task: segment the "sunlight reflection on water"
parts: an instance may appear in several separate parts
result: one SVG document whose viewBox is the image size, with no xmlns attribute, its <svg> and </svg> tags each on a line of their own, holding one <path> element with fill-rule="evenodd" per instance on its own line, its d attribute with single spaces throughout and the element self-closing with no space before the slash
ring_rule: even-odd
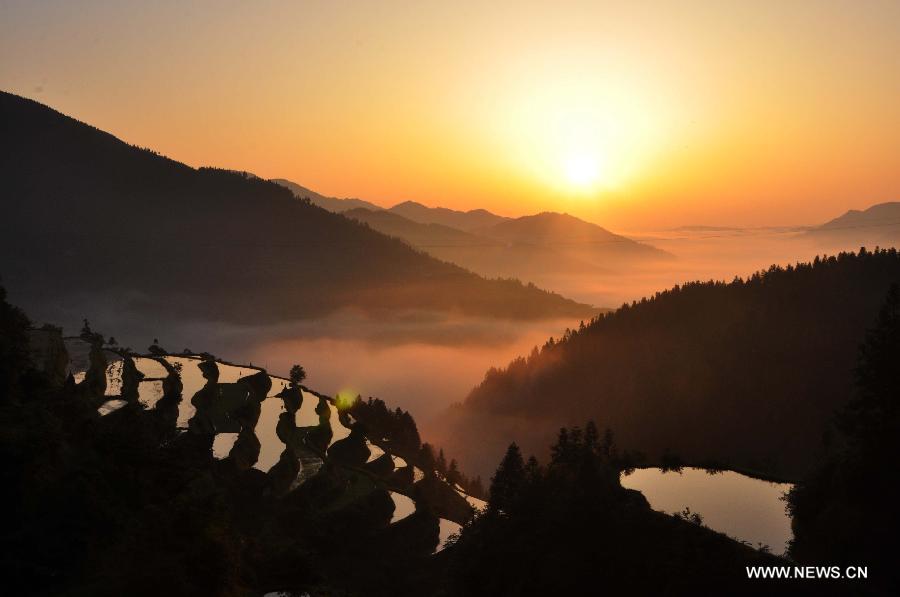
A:
<svg viewBox="0 0 900 597">
<path fill-rule="evenodd" d="M 773 553 L 782 553 L 792 536 L 790 520 L 785 511 L 785 504 L 780 498 L 791 488 L 791 484 L 770 482 L 756 479 L 731 471 L 712 474 L 698 468 L 684 468 L 681 473 L 673 472 L 663 473 L 659 468 L 638 469 L 631 474 L 620 478 L 624 487 L 641 491 L 654 509 L 670 513 L 680 512 L 687 508 L 703 517 L 704 525 L 737 539 L 746 541 L 755 546 L 759 543 L 769 546 Z"/>
</svg>

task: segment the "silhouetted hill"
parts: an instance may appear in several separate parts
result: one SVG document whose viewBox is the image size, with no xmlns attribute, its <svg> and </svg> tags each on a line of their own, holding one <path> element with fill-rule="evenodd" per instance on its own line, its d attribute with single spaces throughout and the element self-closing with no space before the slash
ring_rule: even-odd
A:
<svg viewBox="0 0 900 597">
<path fill-rule="evenodd" d="M 466 211 L 453 210 L 441 207 L 429 207 L 413 201 L 407 201 L 391 207 L 389 211 L 419 223 L 430 224 L 439 224 L 465 231 L 469 231 L 501 222 L 507 219 L 483 209 L 478 209 Z"/>
<path fill-rule="evenodd" d="M 440 257 L 440 251 L 431 251 L 449 246 L 461 247 L 483 245 L 488 240 L 454 228 L 438 224 L 424 224 L 413 221 L 390 211 L 357 208 L 343 212 L 344 216 L 367 224 L 372 228 L 385 234 L 399 238 L 436 256 Z"/>
<path fill-rule="evenodd" d="M 646 258 L 666 259 L 671 257 L 669 253 L 610 232 L 603 228 L 570 215 L 551 212 L 543 212 L 539 214 L 506 220 L 487 227 L 478 228 L 472 232 L 480 235 L 510 243 L 546 246 L 574 250 L 583 255 L 594 254 L 604 258 L 614 256 L 638 256 Z"/>
<path fill-rule="evenodd" d="M 488 277 L 513 277 L 534 283 L 541 287 L 572 290 L 570 278 L 601 280 L 612 272 L 628 271 L 635 266 L 654 263 L 671 257 L 668 253 L 611 233 L 600 227 L 567 215 L 546 213 L 514 219 L 505 219 L 494 225 L 467 232 L 440 224 L 415 222 L 389 210 L 347 210 L 343 215 L 360 221 L 381 232 L 404 240 L 413 246 L 442 260 L 451 262 Z"/>
<path fill-rule="evenodd" d="M 360 209 L 379 210 L 384 209 L 379 206 L 361 199 L 351 198 L 339 198 L 324 196 L 289 180 L 283 179 L 271 179 L 271 182 L 275 183 L 289 189 L 298 198 L 309 198 L 313 204 L 335 213 L 341 213 L 353 209 Z"/>
<path fill-rule="evenodd" d="M 483 279 L 454 265 L 440 262 L 374 230 L 295 198 L 292 192 L 274 183 L 228 171 L 205 168 L 197 170 L 144 149 L 140 149 L 28 99 L 4 93 L 0 96 L 3 196 L 3 217 L 0 222 L 0 270 L 10 291 L 35 307 L 95 293 L 118 297 L 122 305 L 147 310 L 168 318 L 189 316 L 212 320 L 267 322 L 320 315 L 346 306 L 388 312 L 398 309 L 449 310 L 469 314 L 518 318 L 586 315 L 588 307 L 515 281 Z"/>
<path fill-rule="evenodd" d="M 701 466 L 712 462 L 790 479 L 800 478 L 812 463 L 833 412 L 851 395 L 857 347 L 874 319 L 890 285 L 900 279 L 900 257 L 894 250 L 845 254 L 785 268 L 775 267 L 744 280 L 686 284 L 622 308 L 543 346 L 501 370 L 491 369 L 462 405 L 452 408 L 447 417 L 448 434 L 443 443 L 469 469 L 482 473 L 511 439 L 538 453 L 559 426 L 591 418 L 615 431 L 623 448 L 645 452 L 650 464 L 678 458 Z"/>
<path fill-rule="evenodd" d="M 848 249 L 861 246 L 873 247 L 877 245 L 884 247 L 897 246 L 900 241 L 900 202 L 888 202 L 874 205 L 864 210 L 849 210 L 844 214 L 819 226 L 811 228 L 806 234 L 818 241 Z"/>
</svg>

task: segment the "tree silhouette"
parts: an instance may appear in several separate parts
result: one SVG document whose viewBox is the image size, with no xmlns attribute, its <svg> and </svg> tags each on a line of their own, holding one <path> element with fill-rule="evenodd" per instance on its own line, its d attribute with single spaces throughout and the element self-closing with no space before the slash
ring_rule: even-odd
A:
<svg viewBox="0 0 900 597">
<path fill-rule="evenodd" d="M 896 540 L 900 530 L 897 508 L 900 494 L 894 473 L 900 460 L 900 291 L 895 284 L 890 290 L 875 323 L 859 351 L 859 363 L 856 371 L 857 389 L 852 398 L 836 417 L 837 435 L 830 444 L 830 452 L 811 475 L 792 489 L 787 498 L 787 506 L 795 536 L 788 551 L 798 561 L 811 563 L 825 561 L 848 565 L 864 562 L 882 572 L 879 579 L 895 591 L 900 587 L 900 575 L 896 566 Z"/>
<path fill-rule="evenodd" d="M 447 463 L 445 455 L 443 449 L 441 448 L 435 461 L 435 468 L 437 472 L 446 478 L 447 472 Z"/>
<path fill-rule="evenodd" d="M 93 337 L 93 333 L 88 319 L 84 317 L 83 321 L 83 325 L 80 332 L 80 337 L 88 342 Z"/>
<path fill-rule="evenodd" d="M 452 485 L 457 484 L 463 486 L 461 473 L 460 473 L 456 459 L 452 459 L 447 467 L 445 478 L 448 483 Z"/>
<path fill-rule="evenodd" d="M 420 465 L 427 474 L 435 469 L 435 462 L 436 462 L 433 449 L 431 445 L 427 443 L 422 443 L 419 453 L 419 461 Z"/>
<path fill-rule="evenodd" d="M 292 387 L 299 387 L 306 378 L 306 373 L 303 367 L 298 364 L 296 364 L 291 367 L 289 375 L 289 380 Z"/>
<path fill-rule="evenodd" d="M 518 492 L 525 481 L 525 468 L 521 453 L 517 445 L 513 442 L 508 448 L 492 480 L 489 492 L 488 509 L 493 512 L 501 512 L 515 501 Z"/>
</svg>

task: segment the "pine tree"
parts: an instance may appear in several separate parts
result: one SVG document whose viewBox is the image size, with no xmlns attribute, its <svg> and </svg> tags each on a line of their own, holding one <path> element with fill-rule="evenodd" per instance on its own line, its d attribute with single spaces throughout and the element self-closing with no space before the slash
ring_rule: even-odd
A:
<svg viewBox="0 0 900 597">
<path fill-rule="evenodd" d="M 562 462 L 570 448 L 569 435 L 568 429 L 564 427 L 559 429 L 556 443 L 551 448 L 551 454 L 552 462 L 556 463 L 558 462 Z"/>
<path fill-rule="evenodd" d="M 426 473 L 430 473 L 435 470 L 435 459 L 433 450 L 431 445 L 427 443 L 422 443 L 419 453 L 419 464 Z"/>
<path fill-rule="evenodd" d="M 599 447 L 600 455 L 608 461 L 614 460 L 617 456 L 613 433 L 611 429 L 606 428 L 604 435 Z"/>
<path fill-rule="evenodd" d="M 506 510 L 513 504 L 518 493 L 525 481 L 525 468 L 521 453 L 517 444 L 511 443 L 491 482 L 488 509 L 493 512 L 498 512 Z"/>
<path fill-rule="evenodd" d="M 531 455 L 527 461 L 525 468 L 525 477 L 528 482 L 533 483 L 537 482 L 541 476 L 541 470 L 538 462 L 535 456 Z"/>
<path fill-rule="evenodd" d="M 485 491 L 481 477 L 479 474 L 469 485 L 469 494 L 479 498 L 485 498 Z"/>
<path fill-rule="evenodd" d="M 885 303 L 880 312 L 874 328 L 868 332 L 865 343 L 860 349 L 859 364 L 856 371 L 857 395 L 839 417 L 838 424 L 851 446 L 861 452 L 867 452 L 866 457 L 876 456 L 873 448 L 885 442 L 887 436 L 895 432 L 900 401 L 900 343 L 900 288 L 895 284 L 890 287 Z"/>
<path fill-rule="evenodd" d="M 463 487 L 462 478 L 458 466 L 457 461 L 452 458 L 447 468 L 445 477 L 447 482 L 452 485 L 457 484 Z"/>
</svg>

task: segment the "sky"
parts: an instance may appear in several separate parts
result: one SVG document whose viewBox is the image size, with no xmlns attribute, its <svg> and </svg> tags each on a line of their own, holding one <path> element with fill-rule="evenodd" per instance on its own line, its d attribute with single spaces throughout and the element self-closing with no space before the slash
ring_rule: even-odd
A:
<svg viewBox="0 0 900 597">
<path fill-rule="evenodd" d="M 506 215 L 563 210 L 617 230 L 644 230 L 694 224 L 752 226 L 820 223 L 853 209 L 900 198 L 900 1 L 629 2 L 330 2 L 260 1 L 254 2 L 0 1 L 0 89 L 34 99 L 131 142 L 195 166 L 210 165 L 249 171 L 266 178 L 287 178 L 326 195 L 363 198 L 387 206 L 407 199 L 459 209 L 484 208 Z"/>
</svg>

